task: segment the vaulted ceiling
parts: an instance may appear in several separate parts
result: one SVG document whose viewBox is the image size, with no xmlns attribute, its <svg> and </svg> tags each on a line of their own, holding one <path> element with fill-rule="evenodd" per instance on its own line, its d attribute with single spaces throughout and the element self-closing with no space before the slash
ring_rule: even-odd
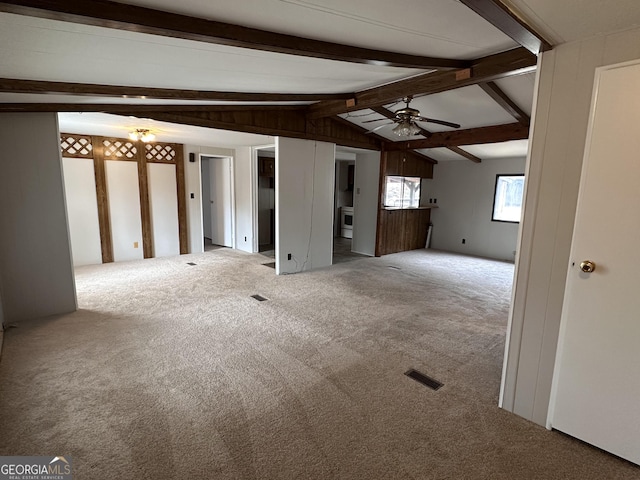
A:
<svg viewBox="0 0 640 480">
<path fill-rule="evenodd" d="M 0 111 L 35 111 L 86 112 L 84 120 L 124 129 L 144 121 L 158 130 L 160 140 L 175 141 L 181 125 L 192 125 L 218 139 L 211 129 L 249 133 L 245 144 L 261 144 L 265 134 L 324 140 L 347 146 L 374 149 L 416 149 L 432 161 L 455 159 L 473 160 L 524 153 L 533 98 L 536 54 L 554 43 L 586 35 L 593 30 L 629 27 L 640 19 L 634 0 L 570 1 L 571 9 L 562 7 L 562 20 L 555 17 L 552 0 L 243 0 L 238 2 L 189 0 L 138 0 L 125 3 L 100 0 L 21 0 L 0 3 Z M 422 133 L 409 138 L 396 136 L 389 125 L 367 134 L 404 105 L 399 101 L 412 94 L 412 104 L 423 116 L 460 124 L 459 130 L 435 123 L 421 123 Z M 610 14 L 573 22 L 568 13 L 600 11 L 607 2 L 626 12 L 624 19 Z M 61 116 L 61 124 L 79 125 L 77 112 Z M 521 20 L 523 11 L 534 25 Z M 225 143 L 233 145 L 242 140 L 235 138 Z"/>
</svg>

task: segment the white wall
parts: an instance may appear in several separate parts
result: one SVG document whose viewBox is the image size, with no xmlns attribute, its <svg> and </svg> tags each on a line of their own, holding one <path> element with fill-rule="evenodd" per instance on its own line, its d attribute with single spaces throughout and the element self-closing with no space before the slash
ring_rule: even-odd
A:
<svg viewBox="0 0 640 480">
<path fill-rule="evenodd" d="M 184 151 L 185 185 L 186 200 L 188 241 L 189 244 L 188 253 L 202 253 L 204 249 L 203 215 L 202 206 L 201 164 L 199 156 L 199 147 L 194 146 L 184 145 Z M 189 153 L 194 153 L 195 157 L 195 162 L 190 161 Z M 190 198 L 192 194 L 194 198 Z"/>
<path fill-rule="evenodd" d="M 253 197 L 254 191 L 253 185 L 256 181 L 254 177 L 256 170 L 253 166 L 254 160 L 253 152 L 251 147 L 240 147 L 235 150 L 234 178 L 235 184 L 235 214 L 236 218 L 235 225 L 236 232 L 235 239 L 235 248 L 248 252 L 253 252 L 253 243 L 254 213 L 253 215 L 254 201 Z"/>
<path fill-rule="evenodd" d="M 138 166 L 136 162 L 106 160 L 105 168 L 109 210 L 110 214 L 114 261 L 121 261 L 138 260 L 144 258 L 142 239 L 142 229 L 138 175 Z"/>
<path fill-rule="evenodd" d="M 276 274 L 293 273 L 332 265 L 333 232 L 335 144 L 278 137 L 276 141 Z M 287 254 L 292 254 L 292 260 L 287 260 Z"/>
<path fill-rule="evenodd" d="M 380 151 L 370 153 L 357 153 L 356 160 L 353 200 L 354 210 L 354 220 L 352 246 L 352 251 L 358 253 L 372 256 L 375 255 L 375 247 L 377 223 L 380 162 Z"/>
<path fill-rule="evenodd" d="M 492 221 L 495 184 L 497 174 L 522 174 L 525 170 L 526 157 L 521 158 L 487 159 L 478 164 L 468 161 L 443 161 L 434 166 L 434 180 L 422 183 L 428 185 L 428 191 L 422 192 L 421 199 L 436 198 L 438 207 L 431 210 L 431 221 L 433 225 L 431 248 L 514 262 L 519 224 Z"/>
<path fill-rule="evenodd" d="M 524 218 L 522 226 L 513 303 L 509 326 L 500 404 L 506 409 L 542 425 L 546 422 L 568 263 L 595 71 L 595 67 L 628 61 L 640 58 L 640 28 L 622 32 L 563 45 L 543 54 L 539 74 L 538 96 L 533 118 L 533 133 L 530 148 Z M 601 192 L 605 200 L 607 192 Z"/>
<path fill-rule="evenodd" d="M 151 223 L 153 240 L 153 249 L 154 257 L 173 256 L 180 254 L 176 172 L 176 165 L 169 164 L 147 163 Z"/>
<path fill-rule="evenodd" d="M 0 283 L 2 287 L 2 304 L 5 322 L 13 322 L 74 311 L 76 307 L 75 287 L 65 203 L 57 117 L 55 113 L 0 114 L 0 144 L 2 148 L 2 157 L 0 163 Z M 37 141 L 33 140 L 37 131 Z"/>
<path fill-rule="evenodd" d="M 64 186 L 70 237 L 74 266 L 97 264 L 102 263 L 102 255 L 95 181 L 94 163 L 92 159 L 72 158 L 63 158 Z"/>
</svg>

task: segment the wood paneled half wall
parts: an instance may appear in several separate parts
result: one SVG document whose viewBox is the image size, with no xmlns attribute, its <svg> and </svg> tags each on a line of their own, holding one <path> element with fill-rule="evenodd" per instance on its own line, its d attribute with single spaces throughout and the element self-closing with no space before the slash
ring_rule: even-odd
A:
<svg viewBox="0 0 640 480">
<path fill-rule="evenodd" d="M 386 176 L 396 176 L 428 178 L 433 178 L 433 164 L 421 156 L 409 151 L 382 152 L 381 161 L 378 212 L 378 224 L 376 242 L 376 256 L 378 256 L 425 247 L 431 211 L 429 207 L 405 208 L 385 208 L 384 203 Z"/>
</svg>

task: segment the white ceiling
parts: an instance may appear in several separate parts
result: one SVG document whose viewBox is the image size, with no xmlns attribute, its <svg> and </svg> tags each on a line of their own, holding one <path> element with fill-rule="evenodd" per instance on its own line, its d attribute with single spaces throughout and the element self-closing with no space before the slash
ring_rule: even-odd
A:
<svg viewBox="0 0 640 480">
<path fill-rule="evenodd" d="M 515 42 L 456 0 L 242 0 L 234 2 L 226 1 L 188 0 L 135 0 L 122 3 L 145 6 L 162 10 L 277 32 L 356 46 L 427 56 L 450 58 L 470 59 L 515 48 Z"/>
<path fill-rule="evenodd" d="M 484 160 L 511 158 L 521 158 L 526 156 L 528 147 L 528 140 L 515 140 L 506 142 L 487 144 L 463 146 L 464 150 Z M 445 148 L 435 148 L 431 149 L 420 149 L 418 151 L 438 161 L 469 161 L 469 160 L 452 151 Z"/>
<path fill-rule="evenodd" d="M 432 95 L 414 98 L 410 104 L 411 108 L 417 108 L 424 117 L 448 121 L 460 124 L 462 129 L 474 128 L 515 122 L 515 119 L 504 110 L 479 87 L 475 85 Z M 535 72 L 511 77 L 496 82 L 523 111 L 530 115 L 532 109 Z M 341 115 L 341 116 L 362 127 L 371 130 L 383 124 L 390 124 L 374 132 L 390 140 L 398 140 L 397 136 L 392 132 L 393 124 L 383 116 L 367 109 Z M 420 123 L 429 132 L 441 132 L 454 130 L 452 128 L 432 123 Z M 449 158 L 450 151 L 446 150 L 446 158 L 436 155 L 432 155 L 435 159 L 464 159 L 456 154 Z M 390 110 L 394 111 L 405 106 L 403 102 L 385 106 Z M 418 135 L 414 138 L 424 138 Z M 375 122 L 370 120 L 381 120 Z"/>
<path fill-rule="evenodd" d="M 466 151 L 481 158 L 510 158 L 526 156 L 528 144 L 528 140 L 517 140 L 513 141 L 492 144 L 474 145 L 465 147 Z"/>
<path fill-rule="evenodd" d="M 241 146 L 258 146 L 271 144 L 275 142 L 274 137 L 269 136 L 220 130 L 208 128 L 162 122 L 150 119 L 113 115 L 102 113 L 58 113 L 59 130 L 64 133 L 75 133 L 91 135 L 110 136 L 121 138 L 126 138 L 130 132 L 138 128 L 147 128 L 156 133 L 158 141 L 224 148 L 233 148 Z"/>
<path fill-rule="evenodd" d="M 259 51 L 71 23 L 4 13 L 0 13 L 0 63 L 3 77 L 23 79 L 215 91 L 285 93 L 336 93 L 351 92 L 390 82 L 424 72 L 424 70 L 357 64 Z"/>
<path fill-rule="evenodd" d="M 565 43 L 640 26 L 640 2 L 636 0 L 504 0 L 505 3 L 512 6 L 514 10 L 519 12 L 526 18 L 542 33 L 555 44 Z"/>
<path fill-rule="evenodd" d="M 423 73 L 423 70 L 348 63 L 244 49 L 9 14 L 0 13 L 0 77 L 24 79 L 218 91 L 297 93 L 337 93 L 357 91 Z M 418 55 L 467 59 L 507 50 L 516 46 L 514 42 L 456 0 L 245 0 L 233 2 L 218 0 L 141 0 L 127 3 L 283 33 L 358 46 Z M 564 42 L 640 25 L 640 0 L 504 0 L 510 3 L 553 41 Z M 515 121 L 476 85 L 439 94 L 414 98 L 411 106 L 420 110 L 424 116 L 460 123 L 463 129 Z M 225 146 L 265 144 L 265 137 L 158 123 L 160 140 Z M 109 114 L 60 114 L 62 129 L 112 135 L 111 131 L 126 131 L 133 120 Z M 72 97 L 67 95 L 32 95 L 0 93 L 0 102 L 71 103 L 207 103 L 224 104 L 229 102 L 162 101 L 139 98 Z M 498 80 L 497 84 L 524 112 L 531 113 L 535 73 Z M 497 145 L 465 146 L 466 150 L 483 158 L 525 155 L 526 140 Z M 433 149 L 424 152 L 439 160 L 463 158 L 445 149 Z M 383 118 L 371 111 L 363 111 L 366 117 L 348 118 L 358 124 L 367 119 Z M 433 132 L 444 131 L 447 127 L 427 123 L 424 127 Z M 390 139 L 396 139 L 388 128 L 377 132 Z"/>
<path fill-rule="evenodd" d="M 479 86 L 474 85 L 431 95 L 414 98 L 410 106 L 419 110 L 423 116 L 460 124 L 462 129 L 510 123 L 516 120 L 486 94 Z M 433 132 L 450 131 L 452 128 L 432 123 L 423 123 L 424 128 Z"/>
<path fill-rule="evenodd" d="M 496 80 L 495 82 L 500 88 L 517 106 L 530 116 L 532 112 L 536 75 L 534 71 L 532 73 L 521 75 L 508 77 Z"/>
</svg>

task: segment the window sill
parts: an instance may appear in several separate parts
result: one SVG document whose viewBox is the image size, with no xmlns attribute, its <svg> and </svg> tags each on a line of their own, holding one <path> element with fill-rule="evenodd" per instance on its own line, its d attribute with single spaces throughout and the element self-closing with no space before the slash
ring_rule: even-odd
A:
<svg viewBox="0 0 640 480">
<path fill-rule="evenodd" d="M 382 210 L 425 210 L 429 209 L 438 208 L 439 206 L 435 204 L 431 205 L 430 205 L 415 207 L 405 207 L 407 208 L 399 207 L 384 206 L 383 205 Z"/>
</svg>

